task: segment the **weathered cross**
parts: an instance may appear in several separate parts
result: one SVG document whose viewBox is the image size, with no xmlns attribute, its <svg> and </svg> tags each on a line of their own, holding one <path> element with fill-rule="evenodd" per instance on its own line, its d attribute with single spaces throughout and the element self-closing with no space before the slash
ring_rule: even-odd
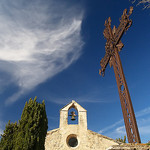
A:
<svg viewBox="0 0 150 150">
<path fill-rule="evenodd" d="M 107 66 L 108 63 L 110 63 L 110 66 L 113 66 L 116 79 L 120 98 L 123 115 L 125 124 L 126 131 L 129 143 L 139 143 L 141 142 L 138 129 L 134 112 L 130 96 L 129 92 L 125 78 L 119 54 L 118 52 L 122 49 L 123 45 L 123 44 L 120 39 L 122 39 L 121 38 L 125 31 L 126 32 L 131 25 L 132 24 L 132 20 L 129 19 L 129 17 L 132 13 L 133 9 L 133 7 L 130 7 L 129 13 L 127 15 L 127 10 L 126 8 L 123 12 L 123 14 L 120 19 L 120 24 L 118 28 L 117 29 L 114 25 L 113 29 L 111 29 L 111 19 L 109 16 L 108 20 L 105 21 L 105 27 L 103 34 L 107 41 L 105 47 L 106 53 L 104 57 L 100 62 L 101 70 L 100 68 L 99 74 L 103 76 L 104 76 L 105 70 Z"/>
</svg>

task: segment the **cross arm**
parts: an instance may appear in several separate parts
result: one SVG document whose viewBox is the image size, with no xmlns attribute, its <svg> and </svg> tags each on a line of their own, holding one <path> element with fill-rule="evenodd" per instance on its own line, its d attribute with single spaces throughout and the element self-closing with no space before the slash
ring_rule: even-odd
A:
<svg viewBox="0 0 150 150">
<path fill-rule="evenodd" d="M 121 38 L 124 32 L 127 31 L 132 24 L 132 20 L 129 19 L 129 17 L 132 13 L 133 11 L 133 7 L 130 7 L 129 13 L 127 15 L 127 10 L 126 8 L 123 12 L 123 14 L 120 19 L 120 24 L 118 28 L 116 30 L 114 38 L 115 42 L 115 45 L 117 45 Z"/>
<path fill-rule="evenodd" d="M 111 56 L 110 56 L 107 52 L 104 57 L 104 58 L 101 59 L 100 63 L 101 69 L 99 70 L 99 74 L 103 76 L 104 76 L 106 67 L 107 67 L 107 65 L 109 62 Z"/>
<path fill-rule="evenodd" d="M 129 19 L 129 16 L 132 14 L 133 8 L 134 7 L 130 7 L 129 13 L 127 15 L 127 9 L 125 9 L 122 16 L 121 15 L 120 24 L 118 28 L 115 27 L 115 25 L 112 31 L 111 26 L 111 18 L 109 17 L 105 22 L 105 26 L 104 33 L 103 31 L 104 36 L 107 40 L 105 47 L 106 53 L 104 57 L 100 62 L 101 69 L 99 70 L 99 74 L 103 76 L 104 76 L 106 67 L 109 62 L 111 56 L 113 55 L 114 51 L 114 47 L 117 47 L 119 51 L 120 51 L 123 46 L 123 44 L 120 40 L 124 32 L 128 30 L 128 29 L 131 25 L 132 24 L 132 20 Z"/>
</svg>

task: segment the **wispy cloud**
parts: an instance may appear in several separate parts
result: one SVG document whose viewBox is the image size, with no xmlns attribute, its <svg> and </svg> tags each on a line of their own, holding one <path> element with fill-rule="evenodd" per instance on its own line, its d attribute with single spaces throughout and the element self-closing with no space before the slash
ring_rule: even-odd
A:
<svg viewBox="0 0 150 150">
<path fill-rule="evenodd" d="M 144 6 L 143 10 L 144 9 L 150 8 L 150 0 L 138 0 L 139 1 L 136 0 L 129 0 L 133 3 L 135 3 L 137 1 L 137 5 L 143 4 Z"/>
<path fill-rule="evenodd" d="M 107 133 L 107 136 L 113 138 L 114 139 L 118 138 L 116 139 L 121 138 L 123 138 L 126 134 L 125 126 L 123 125 L 124 126 L 120 126 L 116 128 L 110 132 Z"/>
<path fill-rule="evenodd" d="M 75 93 L 69 95 L 67 94 L 61 95 L 61 97 L 58 93 L 58 95 L 54 95 L 52 94 L 48 95 L 46 99 L 51 102 L 58 104 L 62 105 L 60 104 L 63 104 L 64 105 L 72 101 L 73 100 L 74 100 L 79 103 L 114 103 L 114 102 L 110 96 L 104 96 L 103 100 L 101 97 L 101 93 L 102 94 L 104 93 L 98 89 L 100 88 L 91 87 L 90 93 L 88 90 L 88 92 L 84 91 L 81 93 L 76 92 L 76 94 L 73 94 Z"/>
<path fill-rule="evenodd" d="M 150 111 L 150 107 L 148 107 L 136 113 L 136 115 L 139 131 L 143 138 L 144 140 L 144 137 L 150 134 L 150 129 L 149 131 L 150 127 L 149 125 L 150 123 L 150 116 L 149 118 Z M 122 119 L 118 121 L 113 124 L 102 129 L 97 133 L 108 135 L 106 136 L 108 136 L 115 139 L 115 138 L 124 137 L 122 136 L 126 135 L 126 133 L 123 119 Z M 147 142 L 146 140 L 145 142 Z"/>
<path fill-rule="evenodd" d="M 106 132 L 110 130 L 123 123 L 123 119 L 121 119 L 121 120 L 116 122 L 113 124 L 104 128 L 97 132 L 101 134 Z"/>
<path fill-rule="evenodd" d="M 146 115 L 150 114 L 150 107 L 148 107 L 136 113 L 136 117 L 143 117 L 141 116 Z"/>
<path fill-rule="evenodd" d="M 54 101 L 54 103 L 62 105 L 63 104 L 64 105 L 72 101 L 73 100 L 74 100 L 79 103 L 113 103 L 111 101 L 107 101 L 99 99 L 95 99 L 91 97 L 92 98 L 84 97 L 75 97 L 71 98 L 67 97 L 68 98 L 64 97 L 66 98 L 52 98 L 51 96 L 50 101 L 52 100 L 53 103 Z"/>
<path fill-rule="evenodd" d="M 1 82 L 0 89 L 5 89 L 9 85 L 13 83 L 18 87 L 18 91 L 11 96 L 7 99 L 6 104 L 9 104 L 15 101 L 23 94 L 34 89 L 38 85 L 66 68 L 76 60 L 78 59 L 81 54 L 81 49 L 83 44 L 82 39 L 80 33 L 81 29 L 82 17 L 82 12 L 78 11 L 75 7 L 68 7 L 63 3 L 59 2 L 59 6 L 54 0 L 49 0 L 49 2 L 38 0 L 30 1 L 26 2 L 22 0 L 21 1 L 15 0 L 12 1 L 8 0 L 2 0 L 0 4 L 0 66 L 1 77 L 0 84 Z"/>
</svg>

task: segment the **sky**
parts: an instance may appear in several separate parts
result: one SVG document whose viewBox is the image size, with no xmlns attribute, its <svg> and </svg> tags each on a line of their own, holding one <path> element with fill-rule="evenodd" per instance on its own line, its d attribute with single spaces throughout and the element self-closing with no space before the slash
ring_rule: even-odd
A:
<svg viewBox="0 0 150 150">
<path fill-rule="evenodd" d="M 145 9 L 143 4 L 137 6 L 137 2 L 133 3 L 127 0 L 93 0 L 12 0 L 1 0 L 0 3 L 0 134 L 2 134 L 8 121 L 14 122 L 19 120 L 26 101 L 37 96 L 37 101 L 41 103 L 44 98 L 48 120 L 48 131 L 59 127 L 59 110 L 65 105 L 73 100 L 77 102 L 87 110 L 88 128 L 91 130 L 114 139 L 126 136 L 118 91 L 114 73 L 112 68 L 108 65 L 104 77 L 99 75 L 100 61 L 105 56 L 105 45 L 106 41 L 103 36 L 104 24 L 105 20 L 110 16 L 112 20 L 112 28 L 114 24 L 118 27 L 120 18 L 124 9 L 133 6 L 134 8 L 133 14 L 129 17 L 134 21 L 132 25 L 129 29 L 123 36 L 121 40 L 125 46 L 120 53 L 123 68 L 133 105 L 142 142 L 146 144 L 150 139 L 150 89 L 149 85 L 150 81 L 150 49 L 149 51 L 150 43 L 150 31 L 149 27 L 150 21 L 150 9 Z"/>
</svg>

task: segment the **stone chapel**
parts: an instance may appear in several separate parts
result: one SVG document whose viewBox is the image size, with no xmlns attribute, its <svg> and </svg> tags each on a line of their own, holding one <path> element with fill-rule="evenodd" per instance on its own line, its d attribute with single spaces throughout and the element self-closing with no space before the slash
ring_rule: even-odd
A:
<svg viewBox="0 0 150 150">
<path fill-rule="evenodd" d="M 73 99 L 72 101 L 60 110 L 60 121 L 59 128 L 49 131 L 48 131 L 45 142 L 45 150 L 73 150 L 71 149 L 78 150 L 105 150 L 111 148 L 111 146 L 118 145 L 120 144 L 116 142 L 116 141 L 112 139 L 92 131 L 87 129 L 87 111 L 81 106 L 76 102 Z M 76 124 L 70 124 L 69 120 L 68 119 L 69 117 L 73 117 L 70 119 L 75 120 L 76 117 L 78 121 Z M 70 109 L 75 109 L 77 113 L 77 116 L 74 111 L 69 114 Z"/>
</svg>

